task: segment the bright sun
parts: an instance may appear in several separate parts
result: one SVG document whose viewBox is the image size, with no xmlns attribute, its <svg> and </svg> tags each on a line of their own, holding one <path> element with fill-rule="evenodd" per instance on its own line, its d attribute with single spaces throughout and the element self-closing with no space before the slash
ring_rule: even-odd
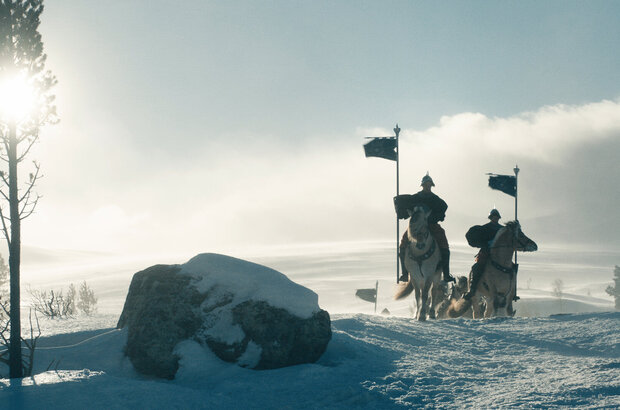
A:
<svg viewBox="0 0 620 410">
<path fill-rule="evenodd" d="M 19 122 L 29 115 L 34 105 L 34 90 L 28 83 L 23 75 L 8 77 L 0 77 L 0 117 L 6 120 Z"/>
</svg>

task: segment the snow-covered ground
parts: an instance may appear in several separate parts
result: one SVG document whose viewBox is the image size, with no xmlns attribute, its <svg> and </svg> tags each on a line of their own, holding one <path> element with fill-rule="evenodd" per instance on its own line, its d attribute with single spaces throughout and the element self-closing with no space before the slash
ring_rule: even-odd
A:
<svg viewBox="0 0 620 410">
<path fill-rule="evenodd" d="M 558 249 L 519 255 L 519 293 L 522 299 L 516 303 L 517 317 L 482 320 L 456 319 L 418 323 L 411 319 L 413 300 L 392 301 L 395 272 L 393 243 L 346 243 L 224 253 L 272 267 L 319 294 L 319 305 L 332 315 L 333 339 L 318 363 L 265 371 L 248 370 L 223 362 L 190 341 L 177 347 L 182 358 L 179 372 L 173 381 L 152 380 L 136 374 L 122 352 L 126 334 L 115 329 L 132 274 L 155 263 L 184 263 L 193 255 L 149 256 L 122 259 L 112 255 L 31 251 L 30 263 L 23 266 L 23 284 L 38 289 L 59 289 L 86 279 L 99 298 L 99 312 L 91 318 L 82 316 L 67 320 L 41 320 L 43 335 L 39 341 L 34 376 L 20 381 L 0 380 L 0 407 L 20 409 L 66 408 L 286 408 L 515 407 L 620 407 L 620 313 L 613 311 L 613 300 L 603 292 L 611 282 L 614 264 L 620 264 L 620 252 L 576 252 Z M 453 245 L 453 271 L 462 275 L 472 263 L 473 249 Z M 355 298 L 355 289 L 373 287 L 379 281 L 378 313 L 387 308 L 391 315 L 373 314 L 374 305 Z M 552 282 L 559 278 L 564 282 L 562 299 L 553 295 Z"/>
</svg>

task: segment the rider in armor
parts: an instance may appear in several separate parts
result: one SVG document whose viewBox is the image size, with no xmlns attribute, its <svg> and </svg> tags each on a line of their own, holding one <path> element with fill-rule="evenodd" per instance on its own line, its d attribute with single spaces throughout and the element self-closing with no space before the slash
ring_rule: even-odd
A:
<svg viewBox="0 0 620 410">
<path fill-rule="evenodd" d="M 422 190 L 415 194 L 411 195 L 400 195 L 394 198 L 395 205 L 398 217 L 401 219 L 410 217 L 406 210 L 411 210 L 416 206 L 422 205 L 431 211 L 428 221 L 428 225 L 429 231 L 436 241 L 440 251 L 443 274 L 443 280 L 446 282 L 455 282 L 454 278 L 450 273 L 449 265 L 450 255 L 449 247 L 445 232 L 438 222 L 444 221 L 448 204 L 430 190 L 435 185 L 428 172 L 421 180 Z M 402 269 L 402 274 L 398 281 L 408 281 L 409 274 L 405 266 L 405 251 L 410 242 L 406 231 L 402 238 L 399 248 L 399 256 Z"/>
<path fill-rule="evenodd" d="M 475 258 L 475 263 L 472 267 L 470 273 L 469 288 L 468 292 L 463 295 L 463 298 L 467 300 L 471 299 L 474 295 L 478 284 L 490 255 L 490 246 L 497 233 L 503 226 L 499 222 L 501 215 L 497 209 L 492 209 L 488 217 L 490 222 L 480 227 L 480 236 L 484 245 L 481 248 Z"/>
</svg>

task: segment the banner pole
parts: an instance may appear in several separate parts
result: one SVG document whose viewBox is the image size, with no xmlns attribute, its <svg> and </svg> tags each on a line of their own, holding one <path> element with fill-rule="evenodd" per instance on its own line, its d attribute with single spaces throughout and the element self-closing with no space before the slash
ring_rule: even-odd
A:
<svg viewBox="0 0 620 410">
<path fill-rule="evenodd" d="M 396 123 L 394 130 L 396 137 L 396 196 L 400 195 L 399 194 L 399 155 L 400 151 L 399 146 L 399 137 L 400 129 Z M 399 283 L 400 274 L 399 251 L 399 243 L 400 239 L 399 228 L 399 224 L 398 213 L 396 216 L 396 283 Z"/>
<path fill-rule="evenodd" d="M 515 177 L 515 221 L 518 221 L 518 212 L 517 214 L 518 208 L 518 174 L 520 170 L 516 164 L 514 169 Z M 517 252 L 515 248 L 514 260 L 515 258 L 515 264 L 517 264 Z M 518 233 L 519 232 L 515 231 L 515 235 L 518 239 Z"/>
<path fill-rule="evenodd" d="M 374 313 L 376 314 L 377 309 L 378 291 L 378 280 L 376 281 L 375 294 L 375 300 Z"/>
<path fill-rule="evenodd" d="M 515 175 L 515 221 L 518 221 L 518 176 L 519 170 L 518 165 L 515 165 L 514 171 Z M 517 278 L 518 268 L 517 251 L 515 246 L 514 259 L 516 260 L 514 261 L 515 265 L 514 278 L 514 283 L 513 296 L 514 300 L 518 300 L 518 297 L 516 296 L 517 288 Z M 518 239 L 519 232 L 515 229 L 515 239 Z"/>
</svg>

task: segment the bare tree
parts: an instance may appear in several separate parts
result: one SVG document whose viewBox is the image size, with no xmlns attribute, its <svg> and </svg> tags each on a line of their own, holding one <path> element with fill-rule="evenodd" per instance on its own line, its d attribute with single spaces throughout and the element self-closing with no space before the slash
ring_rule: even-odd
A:
<svg viewBox="0 0 620 410">
<path fill-rule="evenodd" d="M 42 291 L 29 289 L 28 291 L 31 297 L 31 306 L 34 310 L 51 319 L 60 319 L 69 318 L 75 315 L 79 310 L 88 315 L 93 314 L 97 309 L 97 299 L 94 292 L 84 280 L 80 286 L 78 293 L 74 284 L 70 284 L 68 291 L 65 295 L 62 290 L 58 290 Z"/>
<path fill-rule="evenodd" d="M 552 294 L 558 298 L 560 306 L 560 310 L 563 311 L 563 305 L 562 300 L 564 293 L 564 284 L 562 280 L 560 279 L 555 279 L 552 284 L 553 287 Z"/>
<path fill-rule="evenodd" d="M 35 354 L 37 342 L 41 335 L 40 325 L 35 312 L 36 332 L 32 318 L 32 310 L 29 315 L 30 331 L 30 338 L 26 339 L 22 338 L 21 341 L 26 349 L 26 353 L 22 357 L 21 365 L 23 376 L 31 376 L 33 371 Z M 9 352 L 8 348 L 10 343 L 9 339 L 10 329 L 10 325 L 8 301 L 0 299 L 0 309 L 3 314 L 3 318 L 0 322 L 0 362 L 10 366 Z"/>
<path fill-rule="evenodd" d="M 553 295 L 559 299 L 562 299 L 563 295 L 564 285 L 563 281 L 561 279 L 557 279 L 552 282 L 553 289 L 552 291 Z"/>
<path fill-rule="evenodd" d="M 20 288 L 21 232 L 21 221 L 33 213 L 40 197 L 33 190 L 40 177 L 40 165 L 35 162 L 27 182 L 21 192 L 18 185 L 18 165 L 24 161 L 39 137 L 39 129 L 47 123 L 52 123 L 57 120 L 54 103 L 54 95 L 50 92 L 56 81 L 55 77 L 45 69 L 46 56 L 43 52 L 42 38 L 39 32 L 40 16 L 43 11 L 43 0 L 0 0 L 0 85 L 3 89 L 0 93 L 1 102 L 0 107 L 0 157 L 8 169 L 0 172 L 0 199 L 4 199 L 8 204 L 8 213 L 4 207 L 0 206 L 0 229 L 6 239 L 9 251 L 10 285 L 10 330 L 9 365 L 11 378 L 20 378 L 23 374 L 21 348 Z"/>
<path fill-rule="evenodd" d="M 31 307 L 36 311 L 51 319 L 64 318 L 68 318 L 73 316 L 75 312 L 75 287 L 71 288 L 65 296 L 62 290 L 58 291 L 42 291 L 29 289 L 29 293 L 31 296 Z"/>
</svg>

